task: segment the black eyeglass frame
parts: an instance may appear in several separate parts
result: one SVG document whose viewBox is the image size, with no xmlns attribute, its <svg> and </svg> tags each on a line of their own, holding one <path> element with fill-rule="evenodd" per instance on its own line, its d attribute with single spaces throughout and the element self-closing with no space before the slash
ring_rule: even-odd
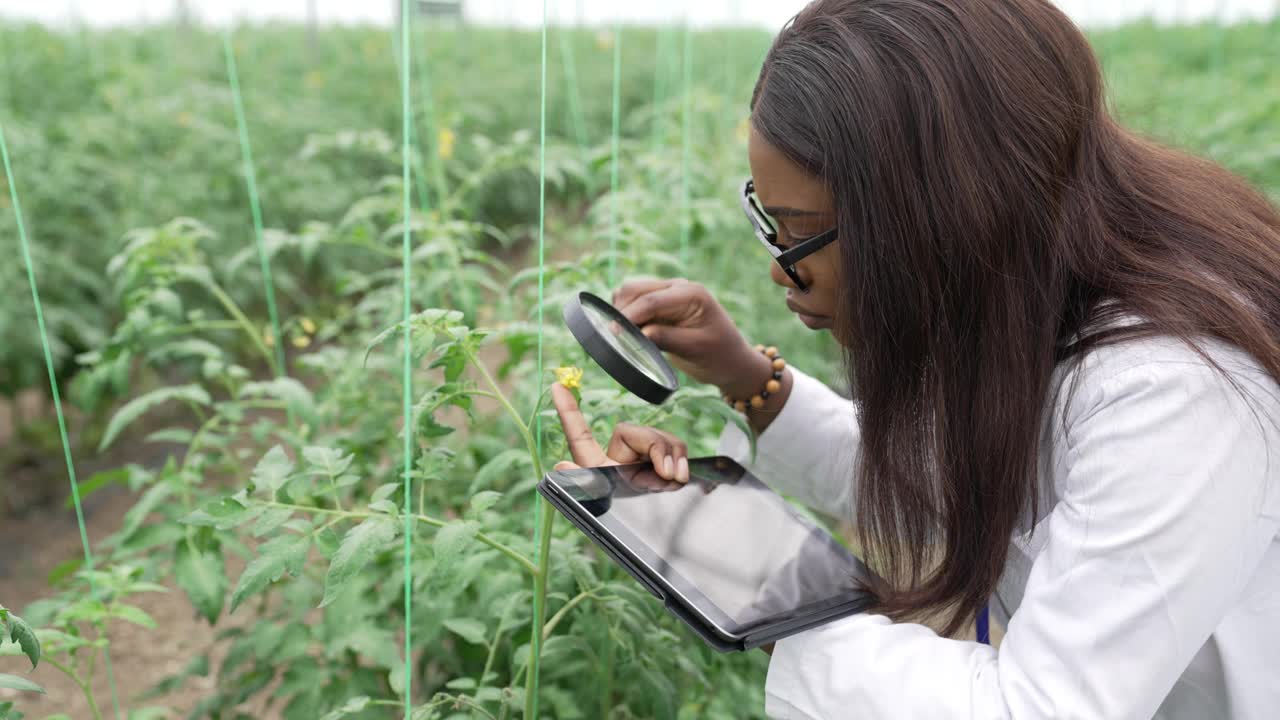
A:
<svg viewBox="0 0 1280 720">
<path fill-rule="evenodd" d="M 795 266 L 799 261 L 825 247 L 838 238 L 837 228 L 833 228 L 810 238 L 790 248 L 784 248 L 777 243 L 778 233 L 769 217 L 755 201 L 753 196 L 755 191 L 753 179 L 749 178 L 744 183 L 741 198 L 742 207 L 753 227 L 755 235 L 800 291 L 807 292 L 808 288 L 800 278 Z"/>
</svg>

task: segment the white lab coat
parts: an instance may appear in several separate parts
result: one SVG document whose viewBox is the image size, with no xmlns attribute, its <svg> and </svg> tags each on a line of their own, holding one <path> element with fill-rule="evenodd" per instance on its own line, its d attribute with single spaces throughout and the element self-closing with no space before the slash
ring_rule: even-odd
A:
<svg viewBox="0 0 1280 720">
<path fill-rule="evenodd" d="M 1026 520 L 1011 543 L 1005 571 L 990 605 L 993 618 L 1008 627 L 1000 648 L 940 637 L 923 625 L 890 622 L 886 617 L 863 613 L 777 642 L 766 680 L 766 712 L 774 718 L 1041 719 L 1280 720 L 1280 388 L 1247 354 L 1212 340 L 1203 346 L 1254 398 L 1247 402 L 1195 352 L 1175 339 L 1157 338 L 1124 343 L 1095 351 L 1073 372 L 1060 367 L 1056 381 L 1080 374 L 1076 394 L 1061 393 L 1043 425 L 1039 479 L 1040 517 Z M 796 370 L 793 392 L 779 415 L 759 439 L 757 460 L 749 464 L 747 438 L 732 424 L 724 430 L 719 451 L 737 459 L 774 488 L 828 514 L 850 516 L 853 505 L 852 471 L 860 438 L 851 403 L 819 382 Z"/>
</svg>

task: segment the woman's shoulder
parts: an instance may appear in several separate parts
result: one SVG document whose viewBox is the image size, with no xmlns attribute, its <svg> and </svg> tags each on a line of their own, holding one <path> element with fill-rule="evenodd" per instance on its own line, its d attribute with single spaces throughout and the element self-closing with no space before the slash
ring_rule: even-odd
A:
<svg viewBox="0 0 1280 720">
<path fill-rule="evenodd" d="M 1233 405 L 1257 415 L 1259 411 L 1270 419 L 1272 434 L 1280 440 L 1280 386 L 1256 358 L 1237 346 L 1214 337 L 1202 336 L 1185 339 L 1171 335 L 1155 334 L 1117 340 L 1089 350 L 1059 366 L 1057 412 L 1067 423 L 1088 416 L 1102 407 L 1130 406 L 1139 411 L 1178 406 L 1195 407 L 1209 402 Z M 1140 319 L 1130 318 L 1136 325 Z"/>
<path fill-rule="evenodd" d="M 1250 497 L 1249 511 L 1276 519 L 1280 513 L 1280 469 L 1280 385 L 1254 357 L 1233 344 L 1209 337 L 1181 338 L 1164 334 L 1120 340 L 1091 349 L 1060 368 L 1062 381 L 1045 429 L 1047 485 L 1057 498 L 1073 495 L 1097 501 L 1111 493 L 1152 493 L 1149 508 L 1160 508 L 1165 501 L 1182 506 L 1185 498 L 1217 487 Z"/>
</svg>

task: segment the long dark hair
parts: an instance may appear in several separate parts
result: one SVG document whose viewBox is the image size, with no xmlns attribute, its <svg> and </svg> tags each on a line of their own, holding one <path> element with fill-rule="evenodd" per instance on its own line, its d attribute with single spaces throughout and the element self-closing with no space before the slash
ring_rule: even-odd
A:
<svg viewBox="0 0 1280 720">
<path fill-rule="evenodd" d="M 1196 338 L 1215 337 L 1241 348 L 1280 382 L 1280 215 L 1264 196 L 1213 163 L 1161 147 L 1122 128 L 1106 112 L 1100 67 L 1081 31 L 1047 0 L 816 0 L 779 33 L 763 65 L 752 100 L 752 124 L 763 138 L 828 185 L 836 201 L 842 286 L 836 319 L 863 436 L 856 476 L 858 536 L 870 559 L 890 583 L 879 609 L 898 618 L 943 612 L 951 635 L 993 591 L 1004 566 L 1008 544 L 1025 512 L 1035 517 L 1038 446 L 1056 366 L 1101 345 L 1139 336 L 1173 335 L 1195 346 Z M 1144 319 L 1137 326 L 1092 333 L 1120 313 Z"/>
</svg>

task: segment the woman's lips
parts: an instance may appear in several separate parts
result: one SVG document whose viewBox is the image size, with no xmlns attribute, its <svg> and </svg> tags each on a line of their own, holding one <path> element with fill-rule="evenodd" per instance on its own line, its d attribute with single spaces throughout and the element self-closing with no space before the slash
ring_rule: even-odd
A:
<svg viewBox="0 0 1280 720">
<path fill-rule="evenodd" d="M 832 327 L 832 322 L 830 316 L 813 315 L 793 305 L 788 298 L 787 306 L 804 324 L 812 329 L 828 329 Z"/>
<path fill-rule="evenodd" d="M 820 331 L 820 329 L 831 329 L 831 318 L 823 318 L 817 315 L 806 315 L 803 313 L 798 313 L 795 315 L 800 317 L 800 322 L 809 325 L 809 329 L 814 329 L 814 331 Z"/>
<path fill-rule="evenodd" d="M 832 327 L 831 318 L 823 316 L 815 316 L 802 313 L 797 313 L 797 315 L 802 322 L 811 329 L 829 329 Z"/>
</svg>

